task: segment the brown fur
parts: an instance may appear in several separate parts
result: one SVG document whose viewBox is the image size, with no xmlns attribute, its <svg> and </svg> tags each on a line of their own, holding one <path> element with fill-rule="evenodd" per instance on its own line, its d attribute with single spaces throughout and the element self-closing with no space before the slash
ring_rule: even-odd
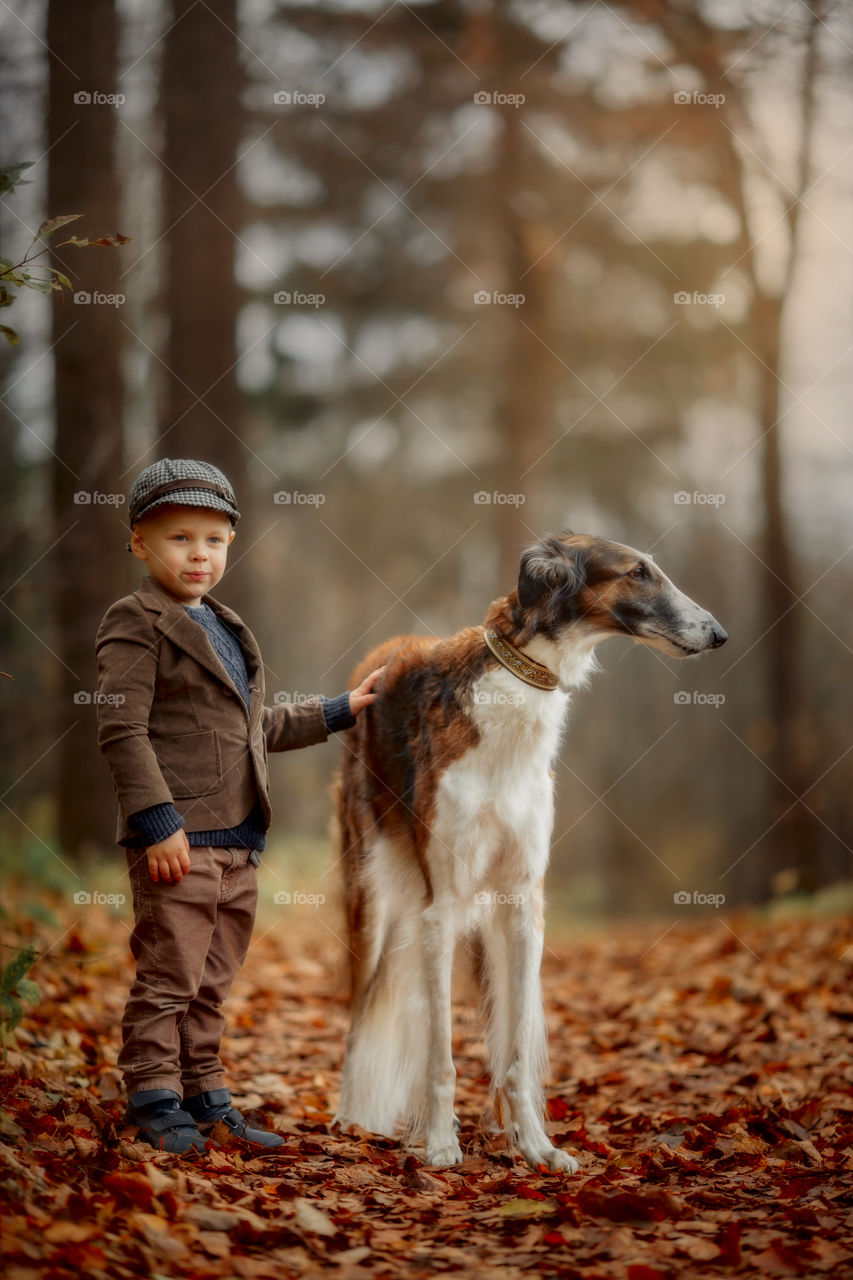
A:
<svg viewBox="0 0 853 1280">
<path fill-rule="evenodd" d="M 365 851 L 364 836 L 374 827 L 414 849 L 429 899 L 432 887 L 425 855 L 434 811 L 435 794 L 441 771 L 478 741 L 479 733 L 468 714 L 471 684 L 496 660 L 484 646 L 481 627 L 471 627 L 446 640 L 405 634 L 389 640 L 372 650 L 350 675 L 349 687 L 355 687 L 371 671 L 385 664 L 386 669 L 375 688 L 383 712 L 359 717 L 357 725 L 346 733 L 346 753 L 334 787 L 340 849 L 343 857 L 354 998 L 363 991 L 362 975 L 364 911 L 359 875 Z"/>
</svg>

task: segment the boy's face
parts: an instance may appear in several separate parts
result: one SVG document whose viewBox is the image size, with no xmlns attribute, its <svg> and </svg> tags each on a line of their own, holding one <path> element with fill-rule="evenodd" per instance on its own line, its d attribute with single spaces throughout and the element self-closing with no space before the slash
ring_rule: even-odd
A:
<svg viewBox="0 0 853 1280">
<path fill-rule="evenodd" d="M 201 508 L 165 505 L 144 518 L 133 527 L 131 549 L 137 558 L 146 562 L 151 577 L 180 603 L 193 606 L 219 582 L 225 571 L 228 547 L 235 536 L 229 518 L 223 513 Z"/>
</svg>

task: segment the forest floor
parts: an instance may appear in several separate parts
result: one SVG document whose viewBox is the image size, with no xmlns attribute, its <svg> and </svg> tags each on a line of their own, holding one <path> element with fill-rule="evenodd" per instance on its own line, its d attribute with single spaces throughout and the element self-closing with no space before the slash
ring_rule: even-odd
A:
<svg viewBox="0 0 853 1280">
<path fill-rule="evenodd" d="M 510 1277 L 525 1275 L 642 1280 L 687 1276 L 853 1276 L 853 1071 L 851 1057 L 853 930 L 849 916 L 769 918 L 751 913 L 715 914 L 687 923 L 616 926 L 572 938 L 547 936 L 543 978 L 551 1048 L 548 1127 L 554 1141 L 577 1155 L 582 1169 L 573 1178 L 531 1169 L 484 1120 L 488 1098 L 481 1027 L 463 988 L 453 1011 L 463 1163 L 453 1169 L 428 1169 L 421 1150 L 360 1132 L 344 1136 L 331 1130 L 347 1022 L 343 946 L 309 909 L 283 928 L 260 929 L 227 1004 L 229 1032 L 223 1054 L 236 1103 L 248 1114 L 264 1115 L 287 1139 L 279 1152 L 252 1157 L 227 1145 L 182 1158 L 154 1152 L 127 1130 L 116 1062 L 122 1008 L 131 974 L 127 921 L 91 904 L 84 913 L 53 904 L 42 920 L 5 914 L 4 953 L 32 941 L 42 954 L 33 971 L 42 999 L 27 1011 L 0 1075 L 0 1196 L 6 1278 L 241 1277 Z"/>
</svg>

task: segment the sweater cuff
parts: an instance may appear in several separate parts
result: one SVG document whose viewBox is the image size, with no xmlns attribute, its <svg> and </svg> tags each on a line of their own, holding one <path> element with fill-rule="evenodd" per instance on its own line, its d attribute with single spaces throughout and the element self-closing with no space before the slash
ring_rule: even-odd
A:
<svg viewBox="0 0 853 1280">
<path fill-rule="evenodd" d="M 148 845 L 157 844 L 184 826 L 184 822 L 170 801 L 149 807 L 130 816 L 128 820 L 130 826 L 141 832 L 144 836 Z"/>
<path fill-rule="evenodd" d="M 357 723 L 357 717 L 351 713 L 349 701 L 350 695 L 347 691 L 337 697 L 329 699 L 324 697 L 322 703 L 322 709 L 327 731 L 330 733 L 351 728 Z"/>
</svg>

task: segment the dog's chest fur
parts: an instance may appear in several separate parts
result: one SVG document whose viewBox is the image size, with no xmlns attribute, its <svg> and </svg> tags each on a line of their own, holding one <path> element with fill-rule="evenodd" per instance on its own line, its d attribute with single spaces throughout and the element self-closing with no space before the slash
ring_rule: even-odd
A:
<svg viewBox="0 0 853 1280">
<path fill-rule="evenodd" d="M 445 769 L 438 781 L 431 862 L 438 859 L 457 892 L 469 895 L 484 889 L 507 891 L 507 887 L 541 877 L 544 872 L 553 815 L 553 782 L 550 772 L 566 717 L 569 695 L 560 689 L 545 692 L 527 685 L 503 668 L 488 670 L 473 684 L 471 716 L 479 732 L 479 741 Z"/>
</svg>

